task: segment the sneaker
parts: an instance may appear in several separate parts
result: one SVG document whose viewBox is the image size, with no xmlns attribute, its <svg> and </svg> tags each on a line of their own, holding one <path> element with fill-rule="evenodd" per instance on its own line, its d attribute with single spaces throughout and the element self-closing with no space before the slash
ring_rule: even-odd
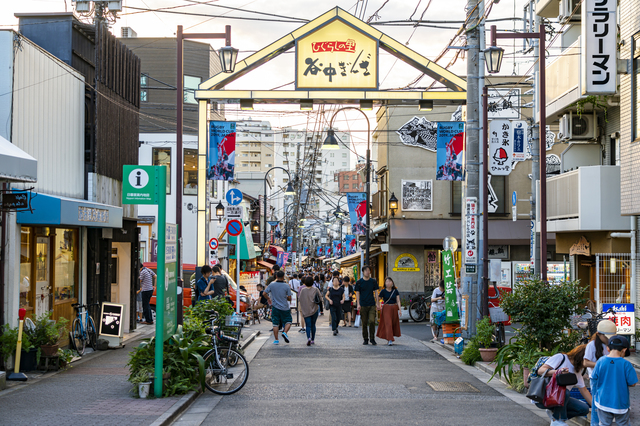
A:
<svg viewBox="0 0 640 426">
<path fill-rule="evenodd" d="M 311 341 L 310 338 L 307 342 L 307 346 L 310 346 L 311 345 Z"/>
<path fill-rule="evenodd" d="M 300 331 L 298 332 L 302 333 L 306 331 L 306 329 L 304 328 L 302 328 L 298 330 Z"/>
<path fill-rule="evenodd" d="M 335 332 L 336 332 L 337 335 L 339 332 L 339 331 L 337 328 Z"/>
<path fill-rule="evenodd" d="M 392 341 L 388 341 L 388 346 L 392 346 L 393 344 L 393 342 Z"/>
<path fill-rule="evenodd" d="M 336 336 L 338 332 L 336 331 L 338 330 L 334 330 L 333 332 L 333 336 Z"/>
<path fill-rule="evenodd" d="M 559 420 L 554 420 L 551 424 L 551 426 L 567 426 L 567 423 L 565 421 Z"/>
<path fill-rule="evenodd" d="M 325 314 L 322 312 L 321 311 L 320 316 L 323 316 Z"/>
<path fill-rule="evenodd" d="M 286 343 L 289 343 L 290 341 L 288 335 L 284 332 L 282 332 L 282 336 Z"/>
<path fill-rule="evenodd" d="M 310 342 L 313 346 L 315 344 L 314 340 L 311 340 Z"/>
<path fill-rule="evenodd" d="M 364 339 L 363 345 L 368 345 L 369 343 L 370 342 L 366 339 Z"/>
<path fill-rule="evenodd" d="M 274 340 L 273 343 L 275 345 L 279 345 L 279 340 Z"/>
<path fill-rule="evenodd" d="M 373 339 L 371 339 L 371 344 L 375 346 L 376 344 L 377 346 L 377 342 Z"/>
</svg>

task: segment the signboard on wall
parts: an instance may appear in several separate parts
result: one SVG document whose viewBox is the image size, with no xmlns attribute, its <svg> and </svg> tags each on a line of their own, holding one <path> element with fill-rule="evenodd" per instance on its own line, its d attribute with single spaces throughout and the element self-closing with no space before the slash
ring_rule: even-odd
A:
<svg viewBox="0 0 640 426">
<path fill-rule="evenodd" d="M 596 95 L 615 94 L 617 82 L 617 37 L 618 33 L 616 11 L 617 13 L 617 0 L 584 0 L 582 4 L 581 65 L 581 79 L 582 95 Z"/>
<path fill-rule="evenodd" d="M 417 260 L 412 254 L 407 253 L 403 253 L 398 256 L 395 261 L 395 265 L 394 266 L 393 271 L 408 272 L 415 272 L 420 271 Z"/>
<path fill-rule="evenodd" d="M 635 335 L 635 304 L 602 304 L 602 312 L 606 312 L 610 309 L 614 309 L 615 315 L 609 314 L 608 319 L 612 320 L 616 324 L 617 330 L 617 334 L 624 335 Z"/>
</svg>

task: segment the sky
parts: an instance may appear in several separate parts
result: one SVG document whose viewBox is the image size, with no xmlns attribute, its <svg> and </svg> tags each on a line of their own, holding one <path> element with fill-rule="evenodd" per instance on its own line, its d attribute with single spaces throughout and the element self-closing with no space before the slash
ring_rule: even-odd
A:
<svg viewBox="0 0 640 426">
<path fill-rule="evenodd" d="M 370 21 L 376 28 L 432 60 L 446 47 L 465 17 L 466 0 L 337 0 L 333 3 L 304 0 L 123 0 L 124 7 L 111 30 L 118 37 L 123 26 L 131 27 L 139 37 L 174 37 L 177 25 L 183 25 L 185 32 L 224 32 L 225 25 L 232 25 L 232 45 L 240 50 L 239 59 L 246 57 L 304 24 L 303 20 L 311 20 L 336 6 Z M 294 81 L 294 54 L 286 53 L 229 85 L 229 89 L 253 89 L 270 90 Z M 300 112 L 298 106 L 267 106 L 257 105 L 254 111 L 249 112 L 230 109 L 227 115 L 228 121 L 248 118 L 269 120 L 274 128 L 290 127 L 313 128 L 318 117 L 317 111 L 310 113 Z M 14 13 L 56 12 L 73 11 L 72 0 L 31 0 L 9 1 L 0 1 L 0 28 L 18 29 Z M 386 89 L 405 87 L 421 74 L 416 70 L 380 50 L 379 88 Z M 361 114 L 350 112 L 336 116 L 336 127 L 352 131 L 356 146 L 366 144 L 366 124 Z M 522 17 L 525 0 L 501 0 L 490 12 L 489 19 Z M 408 20 L 413 14 L 413 19 L 447 22 L 434 24 L 441 28 L 386 25 L 374 25 L 378 22 Z M 513 71 L 508 54 L 522 49 L 522 42 L 506 42 L 504 71 L 510 75 Z M 141 12 L 132 8 L 155 9 L 174 7 L 171 11 L 217 16 L 193 16 L 156 12 Z M 449 69 L 459 75 L 466 75 L 466 58 L 461 58 Z M 523 23 L 505 20 L 496 22 L 499 29 L 520 29 Z M 446 66 L 457 51 L 451 49 L 438 64 Z M 522 64 L 516 72 L 527 72 L 531 58 L 520 58 Z M 416 86 L 425 88 L 432 81 L 426 76 Z M 375 128 L 375 110 L 367 114 L 371 122 L 371 129 Z M 233 19 L 238 17 L 278 20 L 274 23 L 258 20 Z M 223 45 L 223 40 L 214 40 L 210 42 L 216 50 Z M 231 7 L 262 13 L 252 13 L 227 9 Z M 330 113 L 325 113 L 324 120 L 330 119 Z M 293 89 L 293 84 L 282 88 Z"/>
</svg>

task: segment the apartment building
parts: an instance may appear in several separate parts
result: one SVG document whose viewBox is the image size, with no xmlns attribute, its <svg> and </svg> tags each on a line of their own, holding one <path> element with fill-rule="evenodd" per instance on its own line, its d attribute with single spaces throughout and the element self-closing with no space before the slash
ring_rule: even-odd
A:
<svg viewBox="0 0 640 426">
<path fill-rule="evenodd" d="M 340 172 L 336 173 L 335 178 L 338 182 L 338 186 L 340 194 L 344 194 L 352 192 L 365 192 L 365 184 L 361 178 L 361 174 L 359 170 L 353 171 Z"/>
</svg>

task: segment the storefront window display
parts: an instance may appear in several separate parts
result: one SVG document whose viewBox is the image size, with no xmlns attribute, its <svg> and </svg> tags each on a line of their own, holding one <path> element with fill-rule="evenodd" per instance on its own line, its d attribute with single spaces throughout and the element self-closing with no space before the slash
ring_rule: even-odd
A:
<svg viewBox="0 0 640 426">
<path fill-rule="evenodd" d="M 77 239 L 78 231 L 75 229 L 68 229 L 59 228 L 55 230 L 55 300 L 58 301 L 72 299 L 76 297 L 77 270 Z"/>
</svg>

